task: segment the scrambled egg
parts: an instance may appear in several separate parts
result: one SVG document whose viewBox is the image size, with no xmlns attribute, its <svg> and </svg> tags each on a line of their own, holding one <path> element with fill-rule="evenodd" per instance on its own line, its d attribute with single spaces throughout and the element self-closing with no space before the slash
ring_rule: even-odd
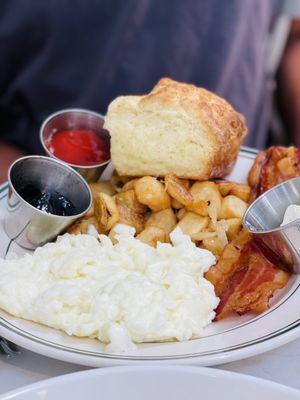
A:
<svg viewBox="0 0 300 400">
<path fill-rule="evenodd" d="M 41 323 L 63 331 L 70 335 L 95 338 L 107 343 L 106 350 L 110 352 L 130 351 L 136 347 L 134 343 L 176 340 L 182 341 L 201 336 L 203 328 L 211 322 L 215 315 L 214 311 L 219 301 L 215 294 L 213 285 L 202 276 L 215 262 L 215 258 L 211 252 L 196 247 L 194 243 L 177 228 L 170 234 L 172 244 L 160 243 L 154 248 L 134 238 L 134 229 L 120 224 L 117 228 L 117 244 L 113 245 L 107 236 L 100 235 L 98 239 L 90 235 L 63 235 L 54 243 L 49 243 L 34 252 L 15 259 L 0 260 L 0 307 L 14 316 Z"/>
</svg>

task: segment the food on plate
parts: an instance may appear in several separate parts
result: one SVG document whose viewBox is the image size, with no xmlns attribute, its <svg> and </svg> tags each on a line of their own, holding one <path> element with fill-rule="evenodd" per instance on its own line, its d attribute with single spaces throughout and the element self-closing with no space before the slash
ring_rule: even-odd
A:
<svg viewBox="0 0 300 400">
<path fill-rule="evenodd" d="M 106 350 L 112 352 L 134 350 L 135 343 L 177 340 L 181 341 L 201 336 L 205 326 L 212 322 L 215 316 L 214 310 L 219 302 L 212 284 L 202 276 L 216 261 L 212 253 L 197 246 L 177 228 L 170 233 L 170 243 L 157 243 L 157 247 L 152 247 L 134 238 L 134 228 L 122 225 L 114 227 L 116 244 L 112 243 L 106 235 L 100 235 L 99 240 L 90 235 L 63 235 L 54 243 L 49 243 L 24 256 L 0 261 L 0 307 L 14 316 L 44 324 L 75 336 L 96 338 L 107 344 Z M 157 228 L 151 226 L 147 229 Z"/>
<path fill-rule="evenodd" d="M 171 200 L 169 195 L 165 189 L 165 187 L 163 183 L 159 181 L 155 178 L 150 176 L 146 176 L 138 179 L 134 182 L 134 191 L 137 198 L 138 202 L 145 205 L 155 212 L 164 209 L 170 208 L 171 204 Z"/>
<path fill-rule="evenodd" d="M 96 218 L 92 215 L 93 216 L 89 216 L 85 215 L 87 216 L 83 219 L 78 220 L 68 228 L 68 233 L 73 235 L 85 233 L 90 233 L 90 232 L 95 230 L 98 236 L 98 232 L 96 228 L 97 224 L 97 222 Z"/>
<path fill-rule="evenodd" d="M 242 229 L 242 218 L 247 206 L 250 195 L 250 188 L 246 185 L 233 182 L 217 181 L 198 181 L 181 179 L 171 174 L 162 179 L 146 176 L 150 190 L 149 197 L 147 197 L 147 186 L 144 187 L 144 178 L 131 178 L 123 181 L 114 174 L 111 182 L 117 182 L 117 192 L 109 198 L 117 204 L 120 197 L 128 208 L 128 214 L 133 216 L 132 220 L 127 219 L 126 224 L 137 227 L 137 239 L 152 246 L 156 246 L 160 242 L 168 242 L 170 232 L 177 226 L 198 245 L 212 252 L 216 257 L 217 263 L 209 269 L 205 276 L 214 286 L 217 294 L 220 299 L 220 304 L 216 311 L 216 319 L 221 319 L 233 311 L 243 314 L 250 311 L 261 312 L 267 309 L 269 299 L 277 289 L 284 287 L 288 279 L 288 274 L 264 252 L 260 248 L 249 233 Z M 115 242 L 114 226 L 109 231 L 108 226 L 106 230 L 99 230 L 103 233 L 107 233 L 113 242 Z M 85 224 L 81 232 L 87 233 L 89 224 L 85 223 L 86 217 L 76 224 Z M 165 204 L 163 192 L 168 194 L 170 208 L 164 208 Z M 138 188 L 142 194 L 141 198 L 144 204 L 139 203 L 135 190 Z M 153 212 L 149 206 L 154 204 L 159 211 Z M 96 215 L 96 225 L 98 229 L 101 222 Z M 101 193 L 94 190 L 94 196 L 101 196 Z M 91 224 L 95 215 L 88 218 Z M 159 190 L 152 190 L 158 186 Z M 71 226 L 71 232 L 75 233 Z M 150 198 L 151 203 L 147 202 Z"/>
<path fill-rule="evenodd" d="M 159 228 L 163 230 L 166 234 L 167 235 L 169 235 L 172 230 L 174 229 L 177 222 L 177 219 L 174 211 L 170 208 L 168 208 L 151 214 L 147 219 L 145 226 L 146 228 L 151 226 Z"/>
<path fill-rule="evenodd" d="M 251 234 L 242 229 L 242 219 L 250 201 L 255 199 L 258 194 L 279 182 L 298 174 L 296 161 L 297 151 L 293 148 L 274 147 L 259 153 L 249 174 L 249 185 L 226 181 L 204 181 L 180 178 L 172 173 L 167 173 L 163 179 L 147 175 L 142 177 L 120 176 L 115 171 L 110 182 L 105 182 L 105 187 L 113 188 L 109 195 L 109 201 L 116 206 L 114 224 L 123 223 L 135 227 L 138 240 L 155 247 L 160 242 L 168 242 L 170 232 L 177 226 L 199 246 L 210 251 L 216 256 L 216 264 L 209 269 L 205 276 L 214 286 L 220 299 L 216 319 L 221 319 L 232 311 L 242 314 L 250 311 L 261 312 L 267 310 L 269 300 L 277 289 L 284 287 L 287 282 L 289 274 L 284 269 L 264 248 L 260 246 Z M 112 213 L 108 203 L 103 213 L 107 215 L 105 227 L 101 222 L 103 217 L 93 210 L 69 229 L 72 233 L 86 233 L 94 225 L 99 232 L 108 234 L 115 244 L 115 235 L 114 226 L 108 222 Z M 94 198 L 102 195 L 102 187 L 93 190 Z M 293 165 L 293 168 L 285 169 L 287 165 Z"/>
<path fill-rule="evenodd" d="M 287 207 L 287 208 L 284 215 L 283 221 L 281 225 L 282 226 L 283 226 L 300 218 L 300 205 L 292 204 Z"/>
<path fill-rule="evenodd" d="M 247 132 L 244 120 L 226 101 L 204 89 L 165 78 L 160 80 L 149 94 L 141 96 L 120 96 L 110 104 L 105 120 L 105 128 L 111 133 L 111 154 L 115 169 L 111 179 L 90 184 L 94 203 L 85 215 L 68 228 L 68 232 L 56 241 L 37 249 L 32 255 L 0 261 L 0 307 L 13 315 L 60 329 L 72 335 L 96 338 L 105 343 L 108 351 L 123 351 L 136 348 L 134 343 L 185 340 L 201 336 L 204 327 L 214 320 L 219 320 L 231 313 L 262 312 L 266 310 L 275 291 L 285 286 L 289 277 L 283 266 L 254 236 L 243 228 L 242 220 L 249 203 L 271 187 L 290 178 L 300 175 L 300 150 L 295 148 L 272 147 L 258 154 L 248 176 L 249 185 L 220 179 L 230 172 L 235 162 L 243 139 Z M 60 131 L 51 137 L 47 145 L 54 155 L 74 164 L 91 165 L 103 157 L 109 158 L 109 152 L 95 131 Z M 287 209 L 282 225 L 300 216 L 300 206 L 292 205 Z"/>
<path fill-rule="evenodd" d="M 220 211 L 221 213 L 223 199 L 216 184 L 213 182 L 207 181 L 209 182 L 194 182 L 191 188 L 190 192 L 193 198 L 193 202 L 189 207 L 197 213 L 206 217 L 208 214 L 214 223 L 220 216 Z M 221 218 L 227 218 L 224 212 L 224 216 Z"/>
<path fill-rule="evenodd" d="M 244 201 L 233 195 L 228 195 L 223 199 L 221 209 L 219 212 L 219 217 L 222 218 L 238 218 L 242 219 L 245 212 L 248 206 L 248 204 Z"/>
<path fill-rule="evenodd" d="M 56 191 L 46 187 L 42 189 L 36 185 L 31 183 L 29 183 L 22 186 L 18 190 L 19 195 L 26 201 L 34 207 L 42 211 L 52 214 L 62 216 L 69 216 L 76 215 L 78 211 L 72 202 L 65 196 L 61 194 Z"/>
<path fill-rule="evenodd" d="M 137 233 L 139 233 L 143 231 L 145 224 L 146 210 L 148 209 L 144 205 L 138 202 L 137 197 L 134 190 L 129 190 L 131 191 L 127 191 L 119 193 L 115 196 L 116 206 L 118 211 L 119 221 L 117 221 L 134 227 Z"/>
<path fill-rule="evenodd" d="M 234 271 L 233 270 L 239 259 L 241 251 L 246 243 L 248 242 L 251 236 L 248 232 L 243 229 L 231 242 L 226 245 L 222 254 L 217 263 L 206 273 L 206 277 L 214 286 L 217 293 L 222 293 L 226 287 Z"/>
<path fill-rule="evenodd" d="M 243 184 L 234 182 L 226 181 L 218 181 L 217 180 L 218 188 L 222 196 L 233 195 L 237 197 L 246 202 L 249 202 L 250 196 L 250 188 L 247 184 Z"/>
<path fill-rule="evenodd" d="M 250 189 L 244 184 L 230 182 L 230 188 L 224 189 L 224 182 L 200 181 L 181 179 L 172 174 L 168 174 L 163 180 L 149 176 L 125 179 L 114 173 L 110 181 L 100 182 L 91 186 L 94 200 L 93 206 L 85 216 L 69 228 L 68 233 L 87 233 L 91 224 L 101 233 L 107 234 L 114 241 L 113 227 L 118 223 L 126 224 L 135 228 L 138 239 L 153 246 L 158 242 L 168 242 L 170 232 L 177 226 L 196 243 L 213 252 L 216 256 L 220 256 L 227 243 L 241 230 L 243 214 L 247 207 L 247 192 L 249 197 Z"/>
<path fill-rule="evenodd" d="M 215 319 L 219 320 L 231 312 L 234 311 L 241 314 L 251 311 L 260 313 L 268 309 L 268 302 L 276 290 L 284 287 L 288 280 L 289 274 L 280 268 L 263 250 L 248 231 L 242 230 L 225 248 L 216 265 L 211 268 L 204 276 L 214 285 L 216 293 L 220 298 L 220 302 L 216 310 L 217 315 Z"/>
<path fill-rule="evenodd" d="M 277 289 L 283 288 L 288 283 L 288 273 L 279 268 L 277 264 L 273 264 L 263 253 L 260 246 L 257 245 L 254 240 L 250 240 L 243 248 L 230 280 L 225 290 L 220 293 L 220 303 L 216 310 L 218 320 L 222 318 L 231 311 L 235 311 L 239 314 L 243 314 L 249 311 L 253 311 L 259 313 L 266 311 L 269 306 L 269 300 Z"/>
<path fill-rule="evenodd" d="M 59 159 L 74 165 L 83 166 L 89 166 L 101 164 L 107 162 L 110 158 L 110 145 L 107 134 L 103 135 L 100 129 L 99 132 L 89 129 L 71 129 L 59 131 L 53 134 L 46 140 L 45 145 L 52 154 Z"/>
<path fill-rule="evenodd" d="M 147 227 L 140 233 L 136 236 L 137 239 L 153 247 L 156 247 L 158 243 L 159 242 L 163 243 L 168 241 L 166 232 L 162 229 L 158 227 L 154 226 L 150 226 L 148 227 Z"/>
<path fill-rule="evenodd" d="M 104 193 L 108 195 L 112 196 L 117 193 L 116 192 L 115 188 L 112 183 L 111 181 L 100 181 L 96 182 L 90 182 L 89 185 L 93 195 L 94 195 L 97 193 Z"/>
<path fill-rule="evenodd" d="M 206 229 L 208 227 L 210 220 L 210 218 L 201 216 L 195 213 L 190 211 L 186 211 L 183 216 L 178 223 L 177 226 L 180 227 L 184 234 L 189 235 L 193 241 L 195 237 L 198 233 L 199 233 Z M 214 233 L 216 237 L 216 233 L 214 232 Z"/>
<path fill-rule="evenodd" d="M 116 205 L 115 199 L 108 195 L 104 193 L 100 193 L 95 196 L 94 201 L 94 214 L 97 221 L 97 224 L 101 232 L 105 232 L 111 229 L 119 220 L 119 212 Z"/>
<path fill-rule="evenodd" d="M 159 176 L 163 177 L 169 174 L 173 174 L 181 178 L 205 180 L 224 176 L 232 170 L 242 142 L 247 132 L 243 116 L 236 112 L 228 102 L 203 88 L 199 88 L 191 84 L 180 83 L 167 78 L 160 80 L 150 93 L 142 96 L 122 96 L 115 99 L 109 106 L 105 120 L 105 127 L 111 133 L 111 157 L 117 171 L 121 176 Z"/>
<path fill-rule="evenodd" d="M 253 200 L 269 189 L 278 184 L 292 178 L 300 175 L 300 148 L 290 147 L 274 146 L 260 152 L 257 156 L 248 176 L 248 182 L 251 189 L 251 200 Z"/>
<path fill-rule="evenodd" d="M 242 230 L 233 238 L 228 240 L 232 240 L 224 249 L 216 264 L 206 273 L 206 278 L 212 282 L 220 299 L 220 303 L 217 309 L 217 319 L 221 319 L 233 310 L 241 314 L 249 311 L 262 312 L 268 308 L 268 300 L 274 294 L 275 290 L 284 287 L 288 280 L 289 274 L 284 270 L 284 266 L 259 242 L 248 232 Z M 271 147 L 258 154 L 248 176 L 248 181 L 251 188 L 250 201 L 272 187 L 286 180 L 300 175 L 299 150 L 293 147 L 288 148 L 280 147 Z M 299 207 L 292 205 L 287 210 L 283 225 L 300 216 Z M 228 194 L 227 189 L 231 187 L 225 183 L 221 189 L 221 193 Z"/>
</svg>

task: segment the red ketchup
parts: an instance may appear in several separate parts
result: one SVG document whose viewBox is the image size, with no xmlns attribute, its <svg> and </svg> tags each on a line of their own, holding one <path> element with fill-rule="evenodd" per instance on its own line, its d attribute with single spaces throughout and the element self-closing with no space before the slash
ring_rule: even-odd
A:
<svg viewBox="0 0 300 400">
<path fill-rule="evenodd" d="M 109 160 L 110 156 L 110 149 L 109 136 L 104 129 L 102 133 L 87 129 L 71 129 L 69 130 L 63 130 L 56 133 L 48 140 L 47 145 L 50 152 L 56 157 L 68 163 L 80 166 L 90 166 L 103 163 Z"/>
</svg>

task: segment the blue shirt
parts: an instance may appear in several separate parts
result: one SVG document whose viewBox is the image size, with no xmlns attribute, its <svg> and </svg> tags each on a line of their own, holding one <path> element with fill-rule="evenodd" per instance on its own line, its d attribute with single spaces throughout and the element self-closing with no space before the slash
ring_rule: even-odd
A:
<svg viewBox="0 0 300 400">
<path fill-rule="evenodd" d="M 265 53 L 267 37 L 279 12 L 279 2 L 275 0 L 110 0 L 0 0 L 0 139 L 20 146 L 30 153 L 42 152 L 37 134 L 42 120 L 51 113 L 60 109 L 72 107 L 83 107 L 105 113 L 110 100 L 122 94 L 140 94 L 148 92 L 161 77 L 168 76 L 180 81 L 190 82 L 216 92 L 232 103 L 246 117 L 250 132 L 245 144 L 260 148 L 265 144 L 269 115 L 270 94 L 267 88 L 267 78 L 265 68 Z"/>
</svg>

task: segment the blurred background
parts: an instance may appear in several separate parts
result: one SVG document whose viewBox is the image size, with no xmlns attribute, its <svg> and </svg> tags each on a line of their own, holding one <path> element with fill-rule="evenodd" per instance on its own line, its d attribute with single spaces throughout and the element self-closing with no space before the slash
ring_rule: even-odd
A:
<svg viewBox="0 0 300 400">
<path fill-rule="evenodd" d="M 117 96 L 125 94 L 140 94 L 148 92 L 161 77 L 167 76 L 180 81 L 193 83 L 213 91 L 225 98 L 246 117 L 249 133 L 244 145 L 260 148 L 273 144 L 294 144 L 300 147 L 300 0 L 70 0 L 0 0 L 0 182 L 7 180 L 7 169 L 15 159 L 25 154 L 41 154 L 42 150 L 39 140 L 39 129 L 42 122 L 49 114 L 61 109 L 75 107 L 87 108 L 105 114 L 108 104 Z"/>
</svg>

